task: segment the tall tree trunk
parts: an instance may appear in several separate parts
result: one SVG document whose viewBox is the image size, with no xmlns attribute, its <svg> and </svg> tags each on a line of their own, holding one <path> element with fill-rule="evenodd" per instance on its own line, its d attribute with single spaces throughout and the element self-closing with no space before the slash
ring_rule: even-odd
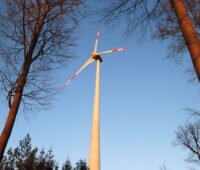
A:
<svg viewBox="0 0 200 170">
<path fill-rule="evenodd" d="M 20 105 L 23 92 L 24 87 L 26 82 L 26 80 L 30 67 L 31 61 L 27 61 L 26 63 L 25 61 L 24 67 L 20 76 L 20 77 L 16 90 L 16 95 L 15 93 L 14 99 L 9 112 L 8 115 L 7 119 L 5 124 L 1 135 L 0 136 L 0 161 L 2 160 L 5 149 L 12 131 L 12 129 L 14 125 L 15 119 L 18 112 L 19 107 Z"/>
<path fill-rule="evenodd" d="M 196 30 L 194 28 L 188 14 L 186 7 L 184 3 L 184 0 L 171 0 L 171 2 L 175 10 L 182 32 L 184 38 L 190 54 L 198 79 L 200 82 L 200 39 L 198 38 L 198 34 Z"/>
</svg>

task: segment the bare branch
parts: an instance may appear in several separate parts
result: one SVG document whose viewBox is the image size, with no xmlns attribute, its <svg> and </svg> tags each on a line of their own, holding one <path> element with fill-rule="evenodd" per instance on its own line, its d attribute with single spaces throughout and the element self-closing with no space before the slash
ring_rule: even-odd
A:
<svg viewBox="0 0 200 170">
<path fill-rule="evenodd" d="M 102 21 L 108 25 L 115 26 L 121 25 L 126 27 L 126 33 L 130 38 L 130 34 L 134 34 L 134 36 L 138 36 L 144 38 L 145 33 L 151 33 L 153 39 L 164 40 L 170 40 L 171 42 L 168 47 L 169 51 L 168 57 L 172 57 L 176 62 L 180 62 L 183 57 L 182 57 L 185 52 L 187 48 L 187 45 L 183 36 L 181 28 L 179 23 L 172 3 L 168 0 L 118 0 L 116 1 L 110 1 L 106 4 L 104 9 L 101 9 L 101 13 L 103 18 Z M 200 0 L 185 0 L 185 5 L 188 11 L 188 14 L 195 28 L 198 35 L 200 35 Z"/>
<path fill-rule="evenodd" d="M 8 11 L 7 15 L 1 15 L 1 24 L 0 28 L 1 46 L 2 63 L 5 63 L 4 67 L 0 67 L 1 75 L 1 81 L 4 85 L 9 100 L 15 95 L 16 88 L 24 63 L 28 58 L 31 59 L 32 64 L 25 86 L 26 95 L 22 95 L 24 98 L 33 94 L 37 98 L 43 99 L 37 89 L 33 84 L 38 81 L 37 85 L 43 87 L 39 91 L 44 91 L 50 87 L 53 90 L 52 86 L 46 82 L 46 87 L 42 86 L 44 80 L 37 78 L 43 74 L 50 74 L 44 72 L 50 72 L 55 69 L 59 68 L 60 63 L 64 64 L 70 57 L 70 48 L 75 45 L 73 44 L 74 39 L 73 34 L 76 29 L 78 21 L 81 16 L 81 9 L 78 8 L 83 4 L 83 0 L 69 1 L 64 0 L 62 1 L 55 0 L 49 1 L 42 1 L 22 0 L 18 1 L 6 0 L 5 3 Z M 47 93 L 40 93 L 46 97 Z M 34 98 L 28 97 L 28 101 Z M 31 93 L 31 89 L 36 92 Z M 9 39 L 9 42 L 5 41 Z M 29 93 L 26 89 L 29 89 Z M 13 102 L 9 102 L 10 105 Z"/>
<path fill-rule="evenodd" d="M 176 141 L 175 145 L 179 145 L 183 147 L 184 149 L 189 151 L 190 155 L 189 155 L 187 160 L 191 162 L 200 163 L 200 130 L 200 126 L 199 122 L 195 122 L 197 123 L 189 123 L 184 126 L 180 127 L 178 131 L 176 133 Z"/>
</svg>

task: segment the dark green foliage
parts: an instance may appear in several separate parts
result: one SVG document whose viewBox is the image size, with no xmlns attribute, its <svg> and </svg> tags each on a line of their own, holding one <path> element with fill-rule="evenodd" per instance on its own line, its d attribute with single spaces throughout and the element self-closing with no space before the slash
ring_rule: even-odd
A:
<svg viewBox="0 0 200 170">
<path fill-rule="evenodd" d="M 74 170 L 88 170 L 87 164 L 85 160 L 80 160 L 80 161 L 76 163 L 76 168 L 75 166 Z"/>
<path fill-rule="evenodd" d="M 37 155 L 38 149 L 37 147 L 33 148 L 32 149 L 31 142 L 31 138 L 29 134 L 27 134 L 27 135 L 24 139 L 19 142 L 19 147 L 18 145 L 15 149 L 11 149 L 13 148 L 8 149 L 7 154 L 3 159 L 0 165 L 0 168 L 6 170 L 12 170 L 16 169 L 23 170 L 52 170 L 57 167 L 56 162 L 54 159 L 54 155 L 52 153 L 52 149 L 50 149 L 46 154 L 44 150 L 40 151 L 40 153 L 41 154 Z"/>
<path fill-rule="evenodd" d="M 59 168 L 57 161 L 54 158 L 53 151 L 51 147 L 46 153 L 44 149 L 43 149 L 39 151 L 37 147 L 33 148 L 31 142 L 31 138 L 29 134 L 27 134 L 23 140 L 20 140 L 19 145 L 15 148 L 8 148 L 7 153 L 3 158 L 0 164 L 0 170 L 51 170 L 58 170 Z M 77 162 L 75 167 L 72 166 L 71 162 L 68 158 L 62 166 L 62 170 L 88 170 L 86 161 L 84 160 L 80 160 Z"/>
<path fill-rule="evenodd" d="M 62 170 L 72 170 L 72 167 L 71 162 L 68 158 L 63 165 L 62 168 Z"/>
</svg>

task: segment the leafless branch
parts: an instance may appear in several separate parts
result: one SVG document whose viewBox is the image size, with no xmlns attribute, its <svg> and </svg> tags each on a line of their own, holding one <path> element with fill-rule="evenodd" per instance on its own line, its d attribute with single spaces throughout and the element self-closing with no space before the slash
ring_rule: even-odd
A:
<svg viewBox="0 0 200 170">
<path fill-rule="evenodd" d="M 196 123 L 189 123 L 184 126 L 181 126 L 177 132 L 176 133 L 176 141 L 175 145 L 179 145 L 181 146 L 190 153 L 187 159 L 187 161 L 191 162 L 200 163 L 200 130 L 200 126 L 199 122 L 194 122 Z"/>
<path fill-rule="evenodd" d="M 31 60 L 31 65 L 22 96 L 22 101 L 23 107 L 44 106 L 49 104 L 53 94 L 55 94 L 54 78 L 50 74 L 52 70 L 60 68 L 71 56 L 71 49 L 74 45 L 74 32 L 78 25 L 79 19 L 82 18 L 84 0 L 72 0 L 68 1 L 64 0 L 54 0 L 50 1 L 44 0 L 39 0 L 35 1 L 31 0 L 4 0 L 6 8 L 6 13 L 2 13 L 0 16 L 0 54 L 1 58 L 0 79 L 3 89 L 7 94 L 8 104 L 11 108 L 13 97 L 15 96 L 19 78 L 21 75 L 26 60 Z"/>
</svg>

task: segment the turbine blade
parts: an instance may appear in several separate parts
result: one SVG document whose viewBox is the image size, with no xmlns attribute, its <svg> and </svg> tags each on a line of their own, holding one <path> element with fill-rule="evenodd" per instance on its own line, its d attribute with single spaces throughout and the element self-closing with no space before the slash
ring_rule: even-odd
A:
<svg viewBox="0 0 200 170">
<path fill-rule="evenodd" d="M 117 52 L 125 50 L 128 50 L 128 48 L 117 48 L 119 49 L 115 49 L 102 52 L 98 53 L 95 54 L 100 55 L 101 55 L 109 53 Z"/>
<path fill-rule="evenodd" d="M 94 52 L 95 54 L 97 51 L 98 43 L 100 35 L 100 31 L 98 31 L 97 34 L 95 43 Z"/>
<path fill-rule="evenodd" d="M 65 83 L 62 89 L 63 90 L 77 77 L 80 73 L 81 72 L 90 64 L 94 61 L 96 60 L 92 57 L 90 57 L 78 71 Z"/>
</svg>

